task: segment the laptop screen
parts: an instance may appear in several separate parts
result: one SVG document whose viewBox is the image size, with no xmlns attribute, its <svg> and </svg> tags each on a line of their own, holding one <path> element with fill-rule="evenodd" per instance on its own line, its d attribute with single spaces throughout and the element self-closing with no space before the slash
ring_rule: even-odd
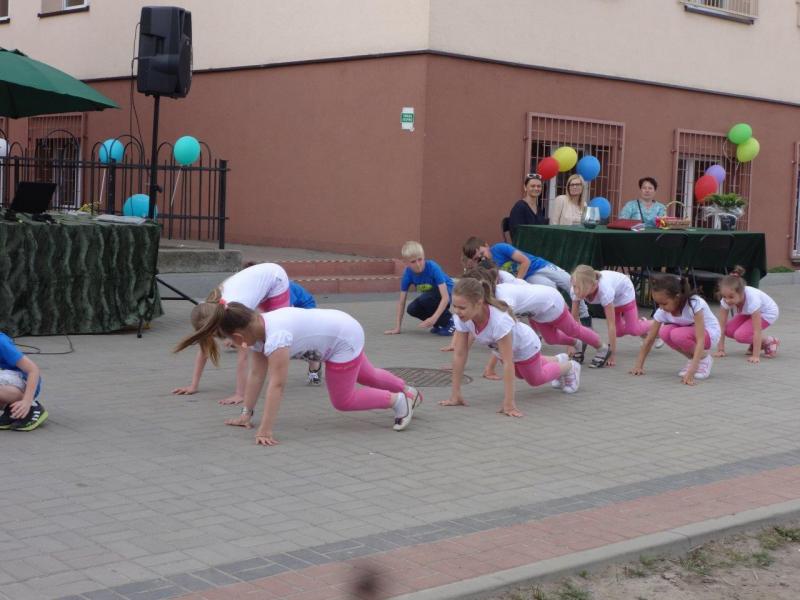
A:
<svg viewBox="0 0 800 600">
<path fill-rule="evenodd" d="M 35 214 L 39 214 L 48 210 L 56 187 L 56 183 L 40 182 L 20 182 L 17 187 L 14 198 L 9 208 L 14 211 L 19 212 Z"/>
</svg>

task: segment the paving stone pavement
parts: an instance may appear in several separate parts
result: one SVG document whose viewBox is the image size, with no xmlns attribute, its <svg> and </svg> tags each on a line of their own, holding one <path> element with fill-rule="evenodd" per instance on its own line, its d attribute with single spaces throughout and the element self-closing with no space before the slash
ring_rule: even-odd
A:
<svg viewBox="0 0 800 600">
<path fill-rule="evenodd" d="M 329 568 L 341 561 L 492 530 L 585 509 L 593 509 L 800 464 L 798 373 L 789 367 L 797 363 L 800 319 L 794 285 L 766 287 L 781 306 L 781 318 L 774 330 L 783 340 L 779 358 L 748 365 L 741 346 L 728 344 L 731 356 L 716 362 L 711 379 L 689 388 L 675 374 L 684 360 L 667 348 L 652 352 L 645 377 L 628 376 L 639 346 L 639 339 L 621 339 L 617 368 L 585 370 L 580 392 L 570 397 L 545 385 L 535 390 L 517 382 L 517 399 L 525 419 L 497 416 L 503 384 L 479 378 L 487 353 L 479 348 L 471 353 L 468 372 L 476 380 L 463 388 L 469 407 L 443 408 L 436 405 L 449 394 L 449 388 L 425 388 L 425 401 L 407 432 L 392 432 L 389 412 L 337 413 L 329 404 L 325 389 L 306 387 L 303 363 L 294 364 L 275 432 L 282 445 L 256 448 L 251 431 L 223 426 L 223 419 L 239 411 L 215 403 L 233 390 L 234 354 L 224 354 L 222 368 L 206 370 L 201 392 L 188 398 L 170 395 L 171 388 L 189 383 L 193 351 L 172 355 L 170 349 L 188 329 L 189 303 L 165 302 L 166 313 L 138 340 L 134 333 L 71 337 L 76 352 L 61 356 L 32 356 L 44 371 L 43 401 L 51 415 L 46 425 L 33 433 L 0 432 L 3 524 L 0 528 L 0 599 L 107 598 L 167 598 L 259 579 L 314 566 Z M 394 295 L 364 300 L 328 298 L 325 306 L 344 309 L 360 319 L 367 333 L 367 352 L 373 364 L 390 367 L 439 367 L 450 359 L 438 349 L 446 340 L 417 329 L 408 317 L 402 336 L 381 335 L 393 323 Z M 19 339 L 49 352 L 67 349 L 65 337 Z M 595 328 L 605 334 L 605 322 L 596 320 Z"/>
</svg>

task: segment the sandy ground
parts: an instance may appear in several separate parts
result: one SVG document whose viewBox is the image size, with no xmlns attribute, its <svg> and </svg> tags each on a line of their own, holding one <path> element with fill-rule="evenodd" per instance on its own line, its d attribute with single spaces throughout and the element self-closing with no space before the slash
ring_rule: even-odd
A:
<svg viewBox="0 0 800 600">
<path fill-rule="evenodd" d="M 571 578 L 554 583 L 528 586 L 508 592 L 494 600 L 746 600 L 796 600 L 800 595 L 800 522 L 790 526 L 767 529 L 729 537 L 706 544 L 685 555 L 668 558 L 642 556 L 639 561 L 611 566 L 595 573 L 581 573 Z"/>
</svg>

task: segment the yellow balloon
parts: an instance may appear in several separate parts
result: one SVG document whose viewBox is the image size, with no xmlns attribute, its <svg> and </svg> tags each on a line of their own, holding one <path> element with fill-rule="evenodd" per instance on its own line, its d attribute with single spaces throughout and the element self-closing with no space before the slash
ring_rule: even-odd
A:
<svg viewBox="0 0 800 600">
<path fill-rule="evenodd" d="M 574 148 L 566 146 L 558 148 L 553 154 L 553 158 L 555 158 L 559 165 L 559 171 L 564 172 L 569 170 L 576 166 L 578 158 L 577 152 Z"/>
<path fill-rule="evenodd" d="M 760 150 L 760 145 L 758 141 L 755 137 L 750 137 L 748 140 L 738 145 L 736 153 L 738 161 L 744 163 L 752 161 L 758 154 Z"/>
</svg>

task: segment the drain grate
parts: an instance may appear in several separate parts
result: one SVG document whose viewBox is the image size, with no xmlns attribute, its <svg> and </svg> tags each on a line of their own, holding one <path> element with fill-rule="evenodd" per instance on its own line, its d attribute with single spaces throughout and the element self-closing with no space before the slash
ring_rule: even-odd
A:
<svg viewBox="0 0 800 600">
<path fill-rule="evenodd" d="M 390 367 L 384 369 L 401 378 L 409 384 L 415 387 L 446 387 L 451 385 L 452 379 L 452 375 L 450 371 L 438 369 L 401 367 Z M 462 375 L 462 384 L 467 384 L 472 382 L 472 378 L 466 375 Z"/>
</svg>

